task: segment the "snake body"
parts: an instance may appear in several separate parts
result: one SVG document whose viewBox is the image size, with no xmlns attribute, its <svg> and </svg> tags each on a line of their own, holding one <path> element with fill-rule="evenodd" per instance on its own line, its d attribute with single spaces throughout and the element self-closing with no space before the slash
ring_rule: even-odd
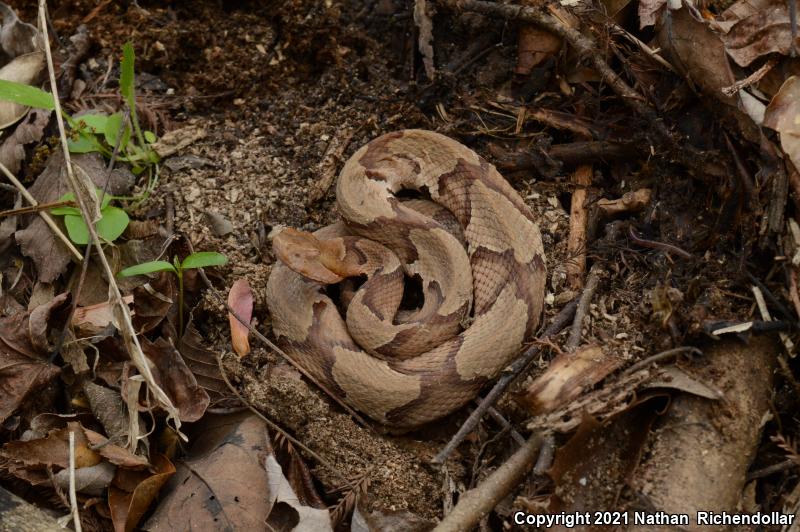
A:
<svg viewBox="0 0 800 532">
<path fill-rule="evenodd" d="M 405 130 L 377 137 L 357 151 L 344 165 L 337 183 L 337 205 L 344 222 L 319 230 L 312 236 L 293 231 L 279 234 L 272 242 L 281 261 L 275 263 L 267 285 L 267 299 L 277 343 L 301 366 L 351 406 L 395 430 L 409 430 L 449 414 L 476 396 L 481 386 L 498 375 L 509 364 L 541 321 L 546 273 L 544 252 L 539 230 L 527 205 L 495 168 L 466 146 L 441 134 L 420 130 Z M 348 277 L 366 277 L 366 282 L 346 298 L 346 318 L 341 314 L 325 287 Z M 424 302 L 416 309 L 401 309 L 404 278 L 418 277 Z M 403 201 L 396 194 L 405 188 L 422 192 L 436 205 Z M 316 261 L 310 280 L 294 261 Z M 447 227 L 458 224 L 460 232 Z"/>
</svg>

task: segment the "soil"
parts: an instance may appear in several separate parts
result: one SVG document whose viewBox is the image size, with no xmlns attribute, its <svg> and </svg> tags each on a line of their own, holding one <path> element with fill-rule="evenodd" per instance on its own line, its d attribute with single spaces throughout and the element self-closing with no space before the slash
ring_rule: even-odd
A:
<svg viewBox="0 0 800 532">
<path fill-rule="evenodd" d="M 514 82 L 515 37 L 504 22 L 468 14 L 439 13 L 435 18 L 441 79 L 428 81 L 413 42 L 416 35 L 408 1 L 342 2 L 298 0 L 276 3 L 200 0 L 192 2 L 95 2 L 71 0 L 51 3 L 50 19 L 63 42 L 85 23 L 93 43 L 80 73 L 88 82 L 82 95 L 71 102 L 72 111 L 119 104 L 114 98 L 115 59 L 124 41 L 132 40 L 136 48 L 141 114 L 158 135 L 190 125 L 204 129 L 205 136 L 163 163 L 157 191 L 131 215 L 136 219 L 162 222 L 174 215 L 174 230 L 190 239 L 195 250 L 215 250 L 227 255 L 230 264 L 217 270 L 215 282 L 224 293 L 236 279 L 247 279 L 254 292 L 256 326 L 270 336 L 264 289 L 274 260 L 267 235 L 280 225 L 312 230 L 337 220 L 332 186 L 316 201 L 308 201 L 328 175 L 359 147 L 380 134 L 406 128 L 427 128 L 455 137 L 492 161 L 497 149 L 511 151 L 569 141 L 572 133 L 544 128 L 528 121 L 515 132 L 518 117 L 508 105 L 510 98 L 535 94 L 536 104 L 580 113 L 618 137 L 626 130 L 635 143 L 648 129 L 621 106 L 609 106 L 586 86 L 568 94 L 546 68 L 531 86 Z M 754 218 L 729 220 L 720 205 L 710 205 L 710 192 L 667 160 L 656 158 L 595 172 L 592 202 L 648 186 L 658 197 L 657 204 L 638 216 L 652 232 L 640 236 L 706 254 L 708 261 L 696 262 L 633 244 L 623 223 L 606 224 L 606 234 L 592 235 L 589 260 L 600 267 L 601 282 L 584 327 L 584 343 L 599 343 L 626 364 L 677 345 L 701 333 L 704 320 L 736 320 L 750 313 L 748 293 L 739 271 L 744 249 L 755 249 L 752 265 L 765 271 L 755 242 Z M 509 455 L 509 439 L 490 423 L 481 427 L 448 464 L 447 475 L 427 464 L 465 418 L 463 411 L 436 425 L 400 438 L 358 424 L 285 365 L 279 357 L 252 338 L 253 352 L 244 360 L 227 359 L 232 380 L 248 400 L 334 467 L 308 461 L 329 503 L 335 504 L 334 490 L 357 478 L 369 476 L 368 509 L 409 510 L 429 519 L 439 517 L 448 498 L 447 482 L 470 487 Z M 571 169 L 563 168 L 548 177 L 529 169 L 505 174 L 538 217 L 546 249 L 549 276 L 545 323 L 576 295 L 565 283 Z M 231 351 L 227 312 L 208 292 L 193 313 L 208 346 L 215 352 Z M 525 413 L 507 398 L 499 406 L 515 424 L 524 421 Z M 548 354 L 514 388 L 519 392 L 548 365 Z M 26 21 L 36 14 L 31 6 L 15 6 Z M 476 51 L 470 48 L 478 34 L 487 44 Z M 696 125 L 689 117 L 682 124 L 687 130 Z"/>
</svg>

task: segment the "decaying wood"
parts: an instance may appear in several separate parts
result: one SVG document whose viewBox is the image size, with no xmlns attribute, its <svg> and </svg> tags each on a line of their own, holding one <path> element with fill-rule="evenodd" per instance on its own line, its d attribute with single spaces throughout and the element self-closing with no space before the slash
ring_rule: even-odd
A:
<svg viewBox="0 0 800 532">
<path fill-rule="evenodd" d="M 634 191 L 630 191 L 626 193 L 620 198 L 612 200 L 608 199 L 600 199 L 597 203 L 597 208 L 602 215 L 609 218 L 623 214 L 641 211 L 649 204 L 652 196 L 652 190 L 648 188 L 643 188 Z"/>
<path fill-rule="evenodd" d="M 0 487 L 0 532 L 59 532 L 64 530 L 53 517 L 33 505 Z"/>
<path fill-rule="evenodd" d="M 607 141 L 587 141 L 552 145 L 546 151 L 546 156 L 569 166 L 586 163 L 622 159 L 636 156 L 637 152 L 636 147 L 631 144 Z M 500 155 L 496 163 L 501 170 L 513 171 L 526 170 L 540 168 L 545 164 L 545 154 L 526 151 L 517 153 Z"/>
<path fill-rule="evenodd" d="M 592 184 L 593 170 L 592 165 L 580 165 L 573 174 L 573 183 L 575 187 L 571 198 L 570 221 L 570 228 L 567 245 L 568 260 L 565 266 L 568 286 L 575 291 L 581 289 L 586 266 L 587 229 L 589 217 L 587 205 L 588 189 Z"/>
<path fill-rule="evenodd" d="M 720 530 L 695 524 L 696 510 L 736 512 L 745 482 L 747 470 L 757 449 L 764 417 L 769 411 L 772 386 L 772 369 L 780 348 L 773 338 L 755 337 L 746 345 L 737 340 L 725 340 L 703 347 L 708 365 L 697 371 L 698 377 L 714 383 L 724 392 L 723 402 L 719 403 L 688 394 L 681 394 L 674 398 L 670 408 L 651 435 L 652 444 L 646 460 L 641 464 L 633 481 L 634 488 L 658 510 L 673 514 L 687 513 L 692 523 L 687 530 Z M 668 529 L 650 526 L 630 528 L 636 532 Z"/>
</svg>

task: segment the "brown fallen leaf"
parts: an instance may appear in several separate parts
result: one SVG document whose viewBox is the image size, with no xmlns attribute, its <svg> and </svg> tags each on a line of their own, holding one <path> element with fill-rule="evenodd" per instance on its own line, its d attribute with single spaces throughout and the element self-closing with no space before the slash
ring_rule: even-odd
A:
<svg viewBox="0 0 800 532">
<path fill-rule="evenodd" d="M 789 56 L 792 44 L 791 33 L 791 24 L 787 4 L 783 1 L 775 1 L 770 5 L 744 18 L 735 24 L 722 38 L 729 56 L 740 66 L 747 66 L 763 56 L 773 53 L 778 53 Z"/>
<path fill-rule="evenodd" d="M 54 379 L 60 372 L 60 368 L 46 361 L 49 348 L 47 334 L 53 312 L 60 309 L 68 300 L 68 294 L 61 294 L 48 303 L 26 313 L 21 312 L 15 315 L 0 319 L 0 422 L 5 421 L 22 403 L 31 393 L 37 391 Z"/>
<path fill-rule="evenodd" d="M 127 449 L 111 443 L 107 437 L 91 430 L 84 428 L 84 434 L 94 450 L 112 464 L 130 469 L 143 469 L 151 465 L 146 457 L 133 454 Z"/>
<path fill-rule="evenodd" d="M 19 123 L 11 134 L 7 136 L 0 147 L 0 162 L 8 168 L 10 172 L 16 174 L 20 169 L 21 163 L 25 158 L 25 145 L 37 142 L 43 137 L 44 131 L 50 120 L 51 111 L 42 109 L 30 109 L 26 117 Z"/>
<path fill-rule="evenodd" d="M 15 11 L 6 4 L 0 2 L 0 15 L 2 15 L 2 27 L 0 27 L 0 47 L 7 57 L 14 58 L 21 55 L 31 53 L 41 48 L 41 36 L 35 25 L 21 21 Z"/>
<path fill-rule="evenodd" d="M 764 126 L 776 130 L 780 135 L 781 147 L 791 161 L 795 168 L 800 168 L 800 118 L 800 77 L 792 76 L 785 81 L 766 109 L 764 121 Z"/>
<path fill-rule="evenodd" d="M 233 284 L 229 292 L 228 299 L 228 304 L 238 315 L 249 323 L 252 318 L 253 302 L 253 296 L 248 283 L 246 279 L 238 279 Z M 247 327 L 243 324 L 230 312 L 228 315 L 230 325 L 232 346 L 235 352 L 241 357 L 246 356 L 250 351 L 249 340 L 248 342 L 249 331 Z"/>
<path fill-rule="evenodd" d="M 531 25 L 525 25 L 520 27 L 518 41 L 517 62 L 515 72 L 517 75 L 526 76 L 530 74 L 533 69 L 544 61 L 549 57 L 557 53 L 561 48 L 561 38 L 549 32 Z"/>
<path fill-rule="evenodd" d="M 93 305 L 81 307 L 77 307 L 73 315 L 72 321 L 72 325 L 78 329 L 78 332 L 85 336 L 92 336 L 105 329 L 108 325 L 113 324 L 114 320 L 112 305 L 108 302 L 104 302 Z M 123 296 L 123 301 L 129 305 L 134 301 L 134 295 Z"/>
<path fill-rule="evenodd" d="M 725 48 L 719 35 L 713 31 L 706 22 L 695 19 L 687 8 L 671 11 L 670 22 L 661 25 L 658 32 L 658 42 L 669 55 L 672 64 L 707 94 L 731 106 L 737 107 L 737 100 L 723 93 L 722 88 L 731 86 L 735 81 L 728 59 Z"/>
<path fill-rule="evenodd" d="M 230 395 L 230 391 L 222 378 L 217 361 L 217 353 L 207 348 L 203 339 L 192 322 L 190 322 L 180 340 L 179 349 L 187 365 L 195 376 L 198 384 L 206 390 L 211 398 L 215 402 Z"/>
<path fill-rule="evenodd" d="M 231 415 L 207 415 L 195 428 L 202 437 L 191 439 L 194 443 L 186 460 L 177 463 L 177 473 L 166 487 L 167 495 L 144 527 L 151 532 L 194 529 L 205 530 L 212 526 L 216 530 L 264 530 L 267 521 L 273 529 L 329 531 L 331 527 L 327 510 L 302 505 L 272 454 L 268 433 L 263 421 L 248 411 Z"/>
<path fill-rule="evenodd" d="M 45 65 L 45 57 L 43 52 L 39 51 L 35 51 L 28 54 L 21 55 L 16 57 L 10 62 L 0 68 L 0 79 L 7 81 L 29 85 L 34 85 L 37 81 L 41 72 Z M 4 129 L 18 121 L 27 114 L 29 107 L 6 100 L 0 102 L 0 129 Z"/>
<path fill-rule="evenodd" d="M 154 455 L 153 460 L 153 472 L 147 471 L 134 471 L 122 468 L 118 468 L 108 492 L 108 500 L 115 532 L 129 532 L 135 529 L 140 520 L 158 494 L 162 487 L 176 472 L 174 465 L 164 455 Z M 186 529 L 184 526 L 176 529 Z"/>
<path fill-rule="evenodd" d="M 181 421 L 190 422 L 199 420 L 203 415 L 210 402 L 209 394 L 198 384 L 194 375 L 187 366 L 179 352 L 167 340 L 160 338 L 153 342 L 141 337 L 140 341 L 142 349 L 147 358 L 155 365 L 152 369 L 154 379 L 169 397 L 178 409 Z"/>
<path fill-rule="evenodd" d="M 100 455 L 89 448 L 89 443 L 80 424 L 76 422 L 69 422 L 66 427 L 52 431 L 44 438 L 40 438 L 24 441 L 13 441 L 5 444 L 0 452 L 0 456 L 18 463 L 18 468 L 42 469 L 55 466 L 65 468 L 69 466 L 69 432 L 75 432 L 75 468 L 90 467 L 103 461 Z"/>
<path fill-rule="evenodd" d="M 23 254 L 34 261 L 40 281 L 46 283 L 52 282 L 62 274 L 71 259 L 71 255 L 64 245 L 53 233 L 40 216 L 28 215 L 20 218 L 23 228 L 15 232 L 15 239 L 20 246 Z M 64 174 L 64 159 L 60 150 L 55 150 L 49 158 L 44 170 L 28 190 L 39 203 L 53 202 L 70 190 Z M 98 153 L 73 155 L 72 161 L 88 175 L 96 186 L 101 187 L 105 186 L 107 174 L 104 163 Z M 122 195 L 129 191 L 131 183 L 126 184 L 124 174 L 112 172 L 109 181 L 108 193 Z"/>
<path fill-rule="evenodd" d="M 174 275 L 168 272 L 162 272 L 159 276 L 152 280 L 134 288 L 133 321 L 136 330 L 142 334 L 153 330 L 162 323 L 177 300 Z"/>
</svg>

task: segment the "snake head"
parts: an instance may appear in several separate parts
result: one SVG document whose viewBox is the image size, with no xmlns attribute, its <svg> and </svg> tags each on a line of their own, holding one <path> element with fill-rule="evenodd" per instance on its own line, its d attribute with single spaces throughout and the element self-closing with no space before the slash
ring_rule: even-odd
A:
<svg viewBox="0 0 800 532">
<path fill-rule="evenodd" d="M 307 278 L 323 284 L 335 284 L 341 282 L 345 277 L 338 274 L 330 268 L 335 268 L 340 260 L 337 255 L 331 241 L 321 241 L 310 233 L 289 228 L 284 228 L 272 237 L 273 252 L 289 268 Z"/>
</svg>

